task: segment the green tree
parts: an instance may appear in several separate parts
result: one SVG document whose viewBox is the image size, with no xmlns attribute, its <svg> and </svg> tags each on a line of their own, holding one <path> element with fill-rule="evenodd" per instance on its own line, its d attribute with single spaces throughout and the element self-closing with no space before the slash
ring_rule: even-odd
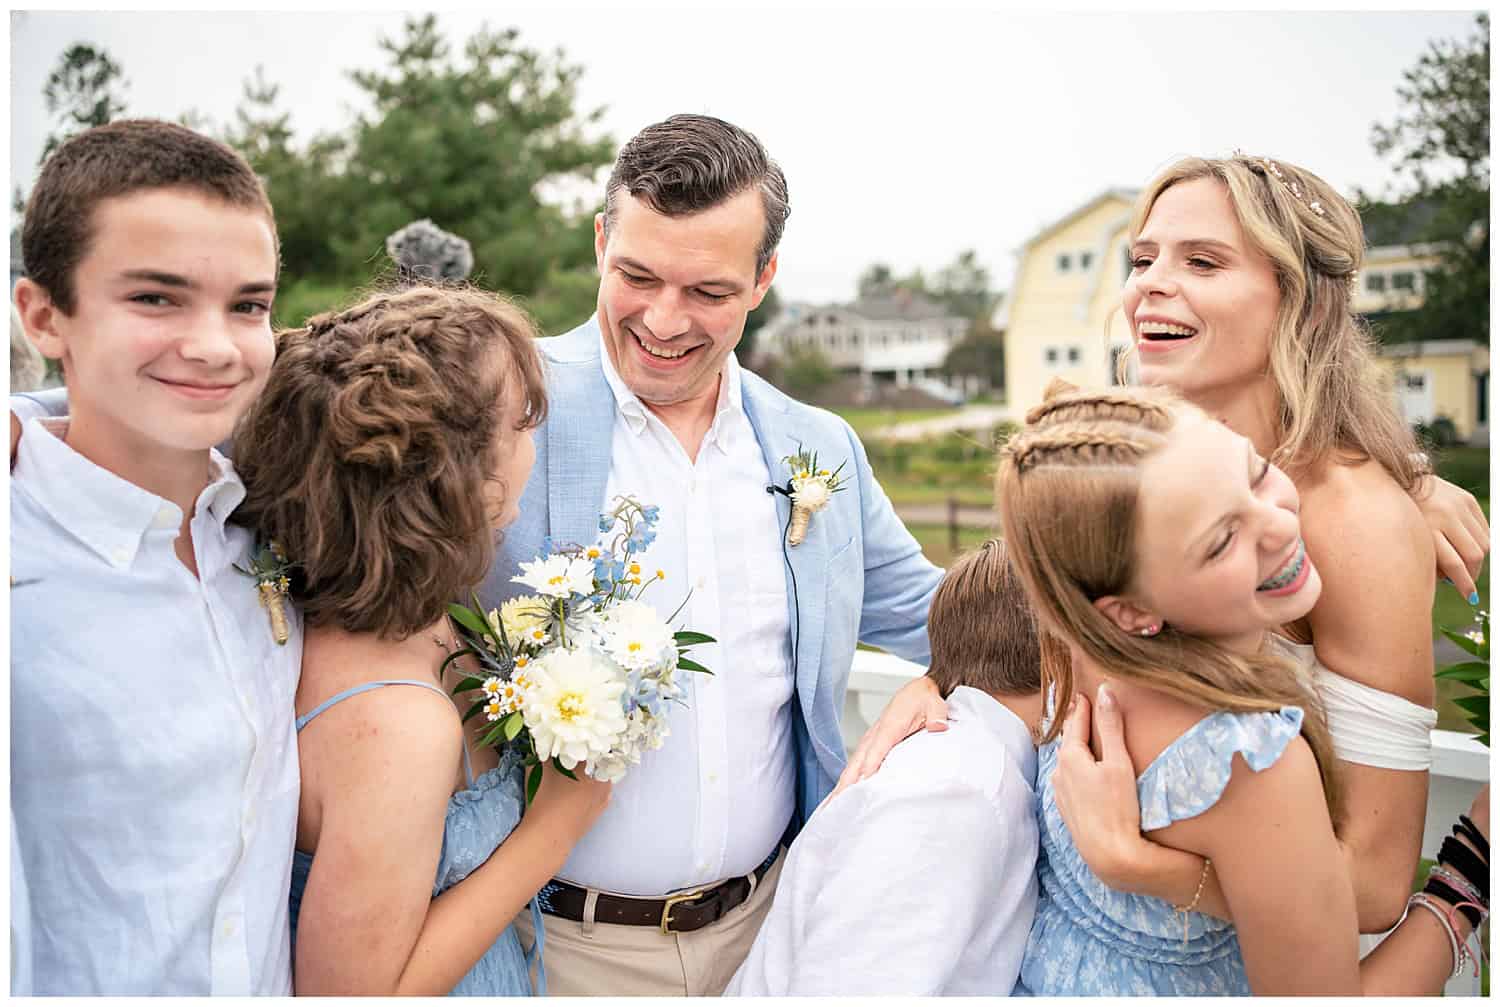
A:
<svg viewBox="0 0 1500 1007">
<path fill-rule="evenodd" d="M 64 51 L 57 66 L 48 77 L 43 89 L 44 104 L 48 115 L 54 119 L 54 128 L 48 137 L 41 156 L 42 162 L 60 145 L 77 132 L 112 121 L 126 110 L 123 92 L 128 86 L 121 67 L 104 50 L 85 43 L 76 43 Z"/>
<path fill-rule="evenodd" d="M 1004 343 L 1002 334 L 991 327 L 985 319 L 976 320 L 966 337 L 952 346 L 944 360 L 942 371 L 947 377 L 971 376 L 980 378 L 990 390 L 1004 389 Z"/>
<path fill-rule="evenodd" d="M 1393 122 L 1373 126 L 1372 141 L 1377 154 L 1393 159 L 1404 204 L 1427 203 L 1434 208 L 1414 239 L 1443 246 L 1441 265 L 1426 276 L 1424 302 L 1419 310 L 1381 321 L 1380 334 L 1386 340 L 1469 337 L 1487 343 L 1489 338 L 1489 93 L 1489 14 L 1477 14 L 1474 33 L 1462 40 L 1437 40 L 1404 75 L 1396 92 L 1402 108 Z"/>
<path fill-rule="evenodd" d="M 970 249 L 959 253 L 955 260 L 937 273 L 929 294 L 947 307 L 953 314 L 976 322 L 987 319 L 996 304 L 997 296 L 991 289 L 989 272 L 978 260 L 976 250 Z"/>
<path fill-rule="evenodd" d="M 826 355 L 816 347 L 801 347 L 790 350 L 779 368 L 780 387 L 792 397 L 803 400 L 811 399 L 836 379 L 837 375 Z"/>
<path fill-rule="evenodd" d="M 311 284 L 325 291 L 329 281 L 340 277 L 362 283 L 368 263 L 344 270 L 332 240 L 340 222 L 359 212 L 348 196 L 346 182 L 338 169 L 347 142 L 334 134 L 316 137 L 302 150 L 294 146 L 289 112 L 279 108 L 280 86 L 267 80 L 262 66 L 257 66 L 252 77 L 245 80 L 234 120 L 222 138 L 242 153 L 263 181 L 276 215 L 284 277 L 291 285 Z M 335 307 L 332 303 L 306 303 L 292 291 L 284 290 L 277 303 L 278 322 L 300 325 L 308 312 Z M 283 309 L 296 308 L 296 318 Z"/>
<path fill-rule="evenodd" d="M 542 195 L 580 183 L 593 184 L 614 156 L 610 138 L 593 135 L 603 110 L 578 111 L 576 86 L 583 70 L 564 61 L 562 53 L 545 54 L 521 44 L 518 31 L 481 29 L 465 43 L 457 60 L 437 29 L 435 16 L 407 19 L 401 37 L 379 41 L 389 60 L 388 67 L 351 74 L 373 108 L 354 124 L 342 174 L 343 215 L 329 242 L 347 274 L 382 258 L 384 237 L 415 219 L 424 217 L 470 241 L 475 255 L 474 281 L 521 296 L 548 332 L 557 332 L 586 318 L 594 304 L 592 211 L 598 206 L 569 211 Z"/>
</svg>

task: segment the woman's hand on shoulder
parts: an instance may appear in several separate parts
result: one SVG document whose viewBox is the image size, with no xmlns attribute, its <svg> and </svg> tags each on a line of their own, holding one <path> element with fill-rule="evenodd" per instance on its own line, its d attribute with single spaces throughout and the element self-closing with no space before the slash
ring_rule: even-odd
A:
<svg viewBox="0 0 1500 1007">
<path fill-rule="evenodd" d="M 612 783 L 598 781 L 586 775 L 582 764 L 576 767 L 575 779 L 571 779 L 555 768 L 549 759 L 544 765 L 542 780 L 534 799 L 526 810 L 523 821 L 545 829 L 567 839 L 570 846 L 589 831 L 607 806 L 612 795 Z"/>
<path fill-rule="evenodd" d="M 1432 535 L 1438 576 L 1447 580 L 1472 604 L 1478 604 L 1476 582 L 1489 549 L 1490 530 L 1482 508 L 1472 493 L 1434 475 L 1424 476 L 1413 497 Z"/>
<path fill-rule="evenodd" d="M 947 730 L 947 707 L 934 682 L 926 676 L 921 676 L 904 685 L 895 693 L 875 724 L 861 738 L 830 796 L 838 794 L 848 787 L 875 773 L 894 746 L 919 730 L 942 731 Z"/>
<path fill-rule="evenodd" d="M 1105 684 L 1098 691 L 1097 715 L 1087 696 L 1077 692 L 1064 722 L 1052 782 L 1057 808 L 1079 852 L 1094 874 L 1109 887 L 1126 891 L 1137 891 L 1138 865 L 1149 855 L 1145 848 L 1154 845 L 1142 835 L 1139 799 L 1136 787 L 1136 775 L 1124 737 L 1119 709 Z M 1102 758 L 1096 760 L 1089 745 L 1091 731 L 1099 737 Z"/>
</svg>

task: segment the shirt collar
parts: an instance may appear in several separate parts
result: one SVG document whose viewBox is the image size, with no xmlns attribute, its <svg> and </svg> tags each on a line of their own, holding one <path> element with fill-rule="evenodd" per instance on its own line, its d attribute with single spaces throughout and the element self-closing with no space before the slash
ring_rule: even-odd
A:
<svg viewBox="0 0 1500 1007">
<path fill-rule="evenodd" d="M 969 686 L 959 686 L 952 691 L 947 700 L 950 707 L 981 722 L 989 732 L 997 736 L 1022 773 L 1029 786 L 1035 787 L 1036 767 L 1036 750 L 1031 738 L 1031 729 L 1010 709 L 987 693 Z"/>
<path fill-rule="evenodd" d="M 744 416 L 741 370 L 733 351 L 726 358 L 721 374 L 714 419 L 705 437 L 705 443 L 712 443 L 725 453 L 729 452 L 728 431 L 733 419 Z M 660 423 L 623 381 L 614 367 L 604 340 L 602 325 L 600 331 L 600 357 L 604 375 L 614 397 L 618 412 L 633 435 L 640 436 L 653 419 Z"/>
<path fill-rule="evenodd" d="M 99 466 L 72 449 L 62 439 L 67 429 L 67 418 L 35 418 L 25 422 L 12 477 L 57 523 L 109 563 L 122 569 L 130 566 L 148 529 L 180 529 L 183 516 L 179 507 Z M 196 500 L 197 513 L 206 513 L 220 530 L 247 492 L 230 462 L 216 450 L 210 449 L 211 480 Z"/>
</svg>

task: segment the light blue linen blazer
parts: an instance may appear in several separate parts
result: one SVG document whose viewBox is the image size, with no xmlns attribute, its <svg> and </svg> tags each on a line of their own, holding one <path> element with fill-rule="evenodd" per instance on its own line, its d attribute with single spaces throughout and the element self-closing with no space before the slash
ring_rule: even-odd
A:
<svg viewBox="0 0 1500 1007">
<path fill-rule="evenodd" d="M 847 458 L 848 484 L 812 522 L 802 545 L 786 550 L 788 618 L 796 642 L 793 729 L 797 775 L 796 813 L 789 836 L 797 831 L 832 788 L 846 761 L 840 726 L 850 668 L 858 640 L 925 665 L 930 661 L 926 616 L 942 571 L 927 560 L 873 476 L 863 446 L 847 423 L 832 413 L 795 401 L 749 371 L 742 373 L 743 406 L 772 476 L 780 482 L 789 474 L 782 459 L 804 445 L 834 465 Z M 587 544 L 597 538 L 599 514 L 604 508 L 616 407 L 602 368 L 600 334 L 595 317 L 572 331 L 539 343 L 548 371 L 549 417 L 535 433 L 537 458 L 520 503 L 520 518 L 505 531 L 496 560 L 478 594 L 488 608 L 524 591 L 510 580 L 521 562 L 537 557 L 547 536 L 557 543 Z M 778 493 L 776 504 L 783 529 L 789 519 L 790 502 Z"/>
</svg>

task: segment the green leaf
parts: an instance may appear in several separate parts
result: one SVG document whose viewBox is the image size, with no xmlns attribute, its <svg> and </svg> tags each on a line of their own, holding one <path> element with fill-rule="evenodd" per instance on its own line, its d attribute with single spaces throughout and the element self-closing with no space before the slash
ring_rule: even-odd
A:
<svg viewBox="0 0 1500 1007">
<path fill-rule="evenodd" d="M 483 679 L 471 675 L 462 679 L 452 690 L 455 693 L 467 691 L 479 688 L 483 685 Z"/>
<path fill-rule="evenodd" d="M 501 721 L 505 738 L 507 741 L 514 740 L 522 729 L 524 725 L 522 714 L 518 711 L 514 711 Z"/>
<path fill-rule="evenodd" d="M 1470 655 L 1477 657 L 1485 657 L 1481 650 L 1482 645 L 1463 635 L 1447 628 L 1440 628 L 1441 632 L 1456 645 Z"/>
<path fill-rule="evenodd" d="M 717 642 L 715 638 L 702 633 L 684 630 L 674 633 L 674 639 L 679 646 L 691 646 L 700 644 Z"/>
<path fill-rule="evenodd" d="M 482 699 L 473 704 L 461 719 L 461 723 L 465 723 L 474 716 L 481 711 L 486 703 L 486 700 Z"/>
<path fill-rule="evenodd" d="M 455 603 L 450 603 L 448 609 L 450 616 L 462 626 L 477 634 L 482 639 L 486 637 L 494 638 L 493 630 L 487 619 L 466 607 Z"/>
<path fill-rule="evenodd" d="M 575 771 L 565 768 L 555 756 L 552 760 L 553 767 L 560 773 L 568 778 L 576 781 L 577 777 Z"/>
<path fill-rule="evenodd" d="M 680 655 L 677 664 L 678 668 L 689 671 L 712 675 L 711 671 L 697 662 Z"/>
<path fill-rule="evenodd" d="M 499 741 L 503 734 L 503 721 L 497 721 L 481 739 L 480 744 L 487 747 L 495 745 Z"/>
<path fill-rule="evenodd" d="M 1487 719 L 1490 701 L 1488 696 L 1466 696 L 1453 700 L 1455 706 L 1471 714 L 1483 714 Z"/>
<path fill-rule="evenodd" d="M 1472 684 L 1489 677 L 1489 665 L 1485 662 L 1472 661 L 1454 664 L 1446 667 L 1435 673 L 1435 678 L 1445 678 Z"/>
<path fill-rule="evenodd" d="M 534 800 L 542 780 L 543 770 L 542 764 L 539 761 L 532 769 L 528 775 L 526 791 L 526 797 L 527 805 L 530 806 Z"/>
<path fill-rule="evenodd" d="M 472 655 L 477 655 L 478 651 L 472 647 L 465 647 L 448 654 L 440 665 L 439 672 L 439 678 L 443 675 L 451 664 L 462 657 Z"/>
</svg>

